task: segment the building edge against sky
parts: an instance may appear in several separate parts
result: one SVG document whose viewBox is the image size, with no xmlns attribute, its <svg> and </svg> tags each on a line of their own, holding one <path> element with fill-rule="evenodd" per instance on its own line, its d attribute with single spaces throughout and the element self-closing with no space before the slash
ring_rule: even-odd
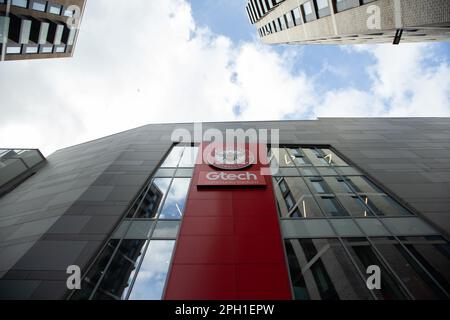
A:
<svg viewBox="0 0 450 320">
<path fill-rule="evenodd" d="M 265 186 L 217 189 L 199 184 L 198 176 L 212 168 L 207 165 L 195 165 L 189 160 L 196 151 L 197 145 L 174 146 L 171 140 L 173 130 L 179 128 L 193 129 L 193 124 L 153 124 L 60 150 L 51 155 L 37 172 L 0 199 L 0 298 L 7 299 L 383 299 L 449 299 L 450 268 L 448 239 L 450 232 L 449 204 L 450 184 L 450 118 L 341 118 L 323 118 L 311 121 L 288 121 L 204 123 L 204 129 L 280 129 L 280 175 L 265 178 Z M 367 264 L 379 264 L 383 273 L 383 291 L 368 291 L 363 280 Z M 80 266 L 83 275 L 82 290 L 72 293 L 66 288 L 67 268 L 71 265 Z"/>
<path fill-rule="evenodd" d="M 85 7 L 86 0 L 0 0 L 0 61 L 72 57 L 74 53 L 78 36 L 79 30 Z"/>
<path fill-rule="evenodd" d="M 438 41 L 450 41 L 450 2 L 446 0 L 312 0 L 249 0 L 245 9 L 250 22 L 255 26 L 262 42 L 266 44 L 347 44 L 374 43 L 388 43 Z"/>
</svg>

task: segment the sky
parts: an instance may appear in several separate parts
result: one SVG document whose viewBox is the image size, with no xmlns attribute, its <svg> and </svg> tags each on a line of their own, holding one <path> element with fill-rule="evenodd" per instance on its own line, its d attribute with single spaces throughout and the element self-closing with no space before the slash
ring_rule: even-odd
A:
<svg viewBox="0 0 450 320">
<path fill-rule="evenodd" d="M 46 156 L 58 149 L 151 123 L 214 121 L 236 121 L 295 119 L 315 119 L 319 117 L 383 117 L 450 116 L 450 43 L 383 45 L 331 46 L 304 45 L 288 46 L 283 45 L 271 46 L 261 44 L 245 13 L 245 0 L 174 0 L 156 1 L 140 0 L 126 1 L 96 0 L 87 3 L 74 58 L 7 62 L 0 63 L 0 148 L 39 148 Z"/>
</svg>

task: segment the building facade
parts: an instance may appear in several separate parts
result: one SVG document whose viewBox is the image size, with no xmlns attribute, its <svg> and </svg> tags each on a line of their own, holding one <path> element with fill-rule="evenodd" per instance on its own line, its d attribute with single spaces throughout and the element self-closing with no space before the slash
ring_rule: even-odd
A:
<svg viewBox="0 0 450 320">
<path fill-rule="evenodd" d="M 53 0 L 49 1 L 41 0 L 0 0 L 0 61 L 54 58 L 71 57 L 73 56 L 86 1 L 84 0 Z"/>
<path fill-rule="evenodd" d="M 256 144 L 244 144 L 240 149 L 206 152 L 210 145 L 202 136 L 194 135 L 194 124 L 156 124 L 142 127 L 57 151 L 46 159 L 45 164 L 33 175 L 0 198 L 0 299 L 131 299 L 279 299 L 283 300 L 408 299 L 448 299 L 450 294 L 450 210 L 450 118 L 346 119 L 324 118 L 311 121 L 204 123 L 203 130 L 214 129 L 219 133 L 229 129 L 279 130 L 279 145 L 261 138 Z M 74 266 L 81 269 L 81 290 L 70 290 L 67 269 Z M 367 280 L 372 266 L 378 267 L 381 274 L 381 289 L 368 289 Z M 171 136 L 176 129 L 191 133 L 191 138 L 175 144 Z M 270 167 L 280 168 L 267 175 L 261 173 Z M 198 161 L 205 154 L 213 156 Z"/>
<path fill-rule="evenodd" d="M 450 2 L 445 0 L 302 0 L 248 0 L 246 10 L 249 20 L 256 28 L 261 41 L 266 44 L 337 44 L 388 43 L 435 41 L 448 41 L 450 37 Z"/>
</svg>

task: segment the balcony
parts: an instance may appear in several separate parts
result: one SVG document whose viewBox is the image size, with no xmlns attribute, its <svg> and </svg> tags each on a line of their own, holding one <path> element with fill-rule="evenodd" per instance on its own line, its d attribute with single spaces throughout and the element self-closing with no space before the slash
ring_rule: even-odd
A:
<svg viewBox="0 0 450 320">
<path fill-rule="evenodd" d="M 0 149 L 0 197 L 13 189 L 33 174 L 44 164 L 46 160 L 39 150 L 35 149 Z"/>
</svg>

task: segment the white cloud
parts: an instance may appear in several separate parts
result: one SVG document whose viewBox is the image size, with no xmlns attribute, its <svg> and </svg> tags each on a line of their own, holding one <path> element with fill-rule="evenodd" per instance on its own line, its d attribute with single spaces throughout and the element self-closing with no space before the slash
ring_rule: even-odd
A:
<svg viewBox="0 0 450 320">
<path fill-rule="evenodd" d="M 227 38 L 198 27 L 193 19 L 189 4 L 185 0 L 157 1 L 139 0 L 114 2 L 114 6 L 107 0 L 88 1 L 74 59 L 10 62 L 0 64 L 0 147 L 38 147 L 47 154 L 57 149 L 149 123 L 170 122 L 280 119 L 289 115 L 301 118 L 316 116 L 440 116 L 450 114 L 449 98 L 450 78 L 449 66 L 442 62 L 436 68 L 424 67 L 424 59 L 433 55 L 433 46 L 419 45 L 356 47 L 351 48 L 374 56 L 376 63 L 367 69 L 372 84 L 370 90 L 365 92 L 350 88 L 338 91 L 332 90 L 319 94 L 320 77 L 311 78 L 294 67 L 294 63 L 303 57 L 301 47 L 291 47 L 280 52 L 256 42 L 236 43 Z M 340 72 L 338 66 L 317 66 L 318 70 L 333 70 L 335 74 Z M 238 106 L 240 111 L 238 116 L 233 112 Z"/>
<path fill-rule="evenodd" d="M 327 116 L 386 117 L 450 116 L 450 66 L 444 62 L 439 62 L 436 66 L 427 62 L 434 60 L 434 45 L 428 44 L 404 44 L 397 46 L 387 45 L 346 47 L 345 50 L 353 50 L 367 53 L 375 57 L 376 63 L 367 67 L 367 74 L 371 80 L 370 91 L 361 91 L 350 88 L 344 90 L 327 92 L 323 101 L 315 110 L 315 115 L 323 117 Z"/>
</svg>

